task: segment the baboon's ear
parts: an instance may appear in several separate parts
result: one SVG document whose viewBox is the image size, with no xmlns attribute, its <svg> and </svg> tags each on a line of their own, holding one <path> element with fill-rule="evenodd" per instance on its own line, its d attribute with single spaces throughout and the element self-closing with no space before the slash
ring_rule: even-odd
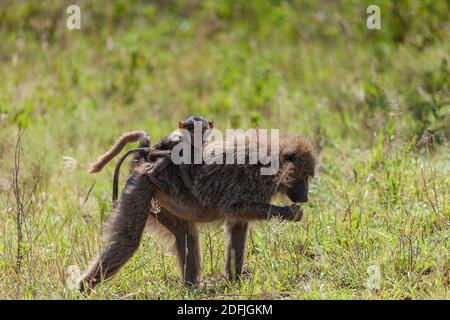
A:
<svg viewBox="0 0 450 320">
<path fill-rule="evenodd" d="M 178 125 L 179 129 L 185 129 L 185 123 L 183 122 L 179 122 L 179 127 Z"/>
<path fill-rule="evenodd" d="M 214 122 L 215 121 L 210 121 L 209 124 L 210 128 L 213 129 L 215 125 Z"/>
</svg>

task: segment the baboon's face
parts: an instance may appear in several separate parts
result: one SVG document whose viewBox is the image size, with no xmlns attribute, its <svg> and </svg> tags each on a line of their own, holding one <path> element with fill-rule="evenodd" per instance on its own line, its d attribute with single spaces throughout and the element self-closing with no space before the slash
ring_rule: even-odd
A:
<svg viewBox="0 0 450 320">
<path fill-rule="evenodd" d="M 305 150 L 304 145 L 301 145 L 301 148 L 295 148 L 286 150 L 282 154 L 282 159 L 285 165 L 289 165 L 290 169 L 290 179 L 289 184 L 286 189 L 286 194 L 291 201 L 303 203 L 308 201 L 308 196 L 309 186 L 308 182 L 309 178 L 314 176 L 315 156 L 311 149 Z"/>
<path fill-rule="evenodd" d="M 191 144 L 193 144 L 195 140 L 193 139 L 197 138 L 197 142 L 198 141 L 202 141 L 208 137 L 210 132 L 214 127 L 214 121 L 209 121 L 201 117 L 196 116 L 198 117 L 191 117 L 184 121 L 179 123 L 179 129 L 183 129 L 188 131 Z M 198 128 L 201 128 L 201 132 L 199 132 L 199 136 L 197 137 L 195 136 L 195 126 L 198 126 Z"/>
</svg>

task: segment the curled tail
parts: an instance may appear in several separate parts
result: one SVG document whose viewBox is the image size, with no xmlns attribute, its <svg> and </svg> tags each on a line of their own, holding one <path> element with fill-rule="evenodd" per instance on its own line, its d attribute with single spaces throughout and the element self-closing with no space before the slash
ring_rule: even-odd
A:
<svg viewBox="0 0 450 320">
<path fill-rule="evenodd" d="M 112 202 L 114 209 L 117 205 L 118 196 L 118 192 L 119 186 L 118 188 L 120 169 L 123 162 L 130 154 L 137 153 L 148 152 L 150 148 L 146 147 L 143 148 L 139 147 L 141 148 L 137 148 L 130 150 L 123 155 L 119 160 L 116 165 L 113 178 L 113 185 Z"/>
<path fill-rule="evenodd" d="M 147 132 L 143 131 L 134 131 L 132 132 L 128 132 L 122 135 L 108 151 L 98 158 L 96 162 L 91 166 L 90 173 L 95 173 L 101 171 L 105 165 L 113 159 L 116 155 L 120 153 L 125 146 L 129 143 L 133 142 L 140 141 L 140 148 L 146 148 L 150 147 L 151 141 L 149 136 Z"/>
<path fill-rule="evenodd" d="M 143 147 L 132 149 L 128 151 L 123 155 L 121 157 L 118 161 L 114 172 L 113 181 L 112 203 L 114 208 L 118 205 L 118 195 L 119 185 L 118 187 L 119 181 L 120 169 L 123 162 L 129 155 L 139 153 L 135 158 L 136 159 L 144 158 L 144 160 L 147 156 L 150 161 L 154 161 L 156 158 L 169 155 L 171 151 L 169 150 L 155 150 L 155 148 Z M 133 175 L 129 178 L 133 179 Z M 150 167 L 153 168 L 153 163 Z M 131 181 L 129 180 L 127 184 Z"/>
</svg>

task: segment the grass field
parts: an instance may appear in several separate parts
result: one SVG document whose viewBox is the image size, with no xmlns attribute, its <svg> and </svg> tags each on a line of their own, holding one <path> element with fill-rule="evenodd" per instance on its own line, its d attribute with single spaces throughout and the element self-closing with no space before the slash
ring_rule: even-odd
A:
<svg viewBox="0 0 450 320">
<path fill-rule="evenodd" d="M 175 128 L 178 122 L 194 112 L 215 120 L 217 128 L 280 128 L 282 132 L 306 135 L 321 153 L 317 179 L 313 181 L 303 221 L 295 224 L 278 221 L 253 224 L 247 245 L 244 280 L 229 284 L 224 277 L 224 235 L 220 225 L 202 226 L 203 271 L 201 287 L 187 290 L 178 280 L 177 262 L 166 243 L 150 232 L 145 235 L 140 250 L 115 278 L 101 285 L 91 299 L 248 299 L 448 299 L 450 279 L 450 197 L 450 154 L 447 140 L 450 134 L 450 8 L 447 1 L 254 1 L 119 1 L 107 5 L 99 1 L 81 1 L 81 30 L 66 29 L 66 9 L 73 1 L 1 1 L 0 6 L 0 299 L 80 299 L 73 283 L 101 247 L 102 225 L 111 209 L 110 199 L 113 164 L 97 175 L 86 174 L 89 166 L 122 132 L 146 128 L 155 142 Z M 381 7 L 381 30 L 366 29 L 366 7 L 374 3 Z M 20 128 L 24 128 L 20 149 L 15 152 Z"/>
</svg>

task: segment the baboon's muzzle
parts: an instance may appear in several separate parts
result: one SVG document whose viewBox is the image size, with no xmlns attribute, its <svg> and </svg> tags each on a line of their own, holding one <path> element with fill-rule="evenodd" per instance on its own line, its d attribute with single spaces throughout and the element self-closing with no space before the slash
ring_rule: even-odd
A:
<svg viewBox="0 0 450 320">
<path fill-rule="evenodd" d="M 303 203 L 308 201 L 308 184 L 307 180 L 303 180 L 293 185 L 286 193 L 290 200 L 294 202 L 298 202 Z"/>
</svg>

